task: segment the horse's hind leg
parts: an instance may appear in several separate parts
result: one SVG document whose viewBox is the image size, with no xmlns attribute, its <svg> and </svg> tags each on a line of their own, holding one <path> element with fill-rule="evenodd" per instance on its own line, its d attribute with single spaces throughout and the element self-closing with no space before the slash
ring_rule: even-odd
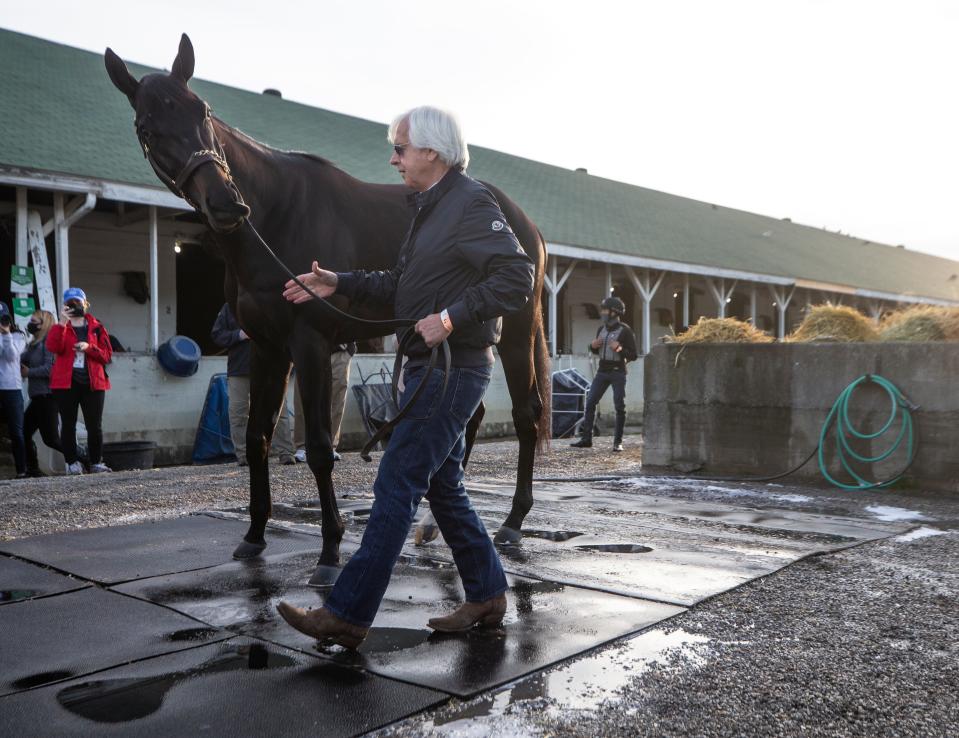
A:
<svg viewBox="0 0 959 738">
<path fill-rule="evenodd" d="M 271 348 L 260 348 L 255 342 L 251 348 L 250 407 L 246 435 L 247 453 L 250 475 L 250 527 L 243 540 L 233 553 L 234 558 L 243 559 L 259 555 L 266 547 L 265 528 L 271 514 L 271 496 L 269 480 L 268 457 L 273 434 L 279 413 L 284 402 L 287 383 L 291 366 L 289 359 L 283 355 L 278 356 Z"/>
<path fill-rule="evenodd" d="M 306 448 L 307 462 L 315 478 L 321 506 L 323 544 L 317 568 L 309 583 L 313 585 L 332 584 L 338 572 L 330 569 L 339 565 L 339 547 L 345 530 L 337 506 L 332 479 L 333 453 L 331 418 L 331 396 L 332 380 L 329 342 L 324 336 L 301 323 L 294 330 L 291 347 L 296 368 L 297 387 L 301 397 L 306 431 Z"/>
<path fill-rule="evenodd" d="M 543 408 L 537 389 L 537 381 L 532 346 L 523 336 L 509 335 L 504 324 L 504 334 L 498 348 L 513 406 L 512 415 L 519 444 L 516 485 L 510 513 L 493 539 L 498 543 L 518 543 L 522 537 L 521 530 L 523 522 L 533 504 L 533 470 L 538 438 L 538 423 L 549 422 L 548 418 L 542 420 Z"/>
</svg>

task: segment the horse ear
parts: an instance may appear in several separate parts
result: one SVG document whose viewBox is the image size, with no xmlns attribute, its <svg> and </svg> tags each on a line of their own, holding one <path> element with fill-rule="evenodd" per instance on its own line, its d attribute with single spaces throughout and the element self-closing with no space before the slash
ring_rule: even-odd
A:
<svg viewBox="0 0 959 738">
<path fill-rule="evenodd" d="M 109 48 L 107 48 L 104 57 L 106 69 L 111 80 L 116 87 L 126 95 L 132 105 L 134 101 L 134 97 L 139 86 L 139 83 L 130 73 L 122 59 Z"/>
<path fill-rule="evenodd" d="M 184 33 L 181 37 L 177 56 L 174 61 L 172 66 L 171 75 L 176 77 L 186 83 L 192 78 L 194 71 L 195 61 L 193 45 L 188 36 Z"/>
</svg>

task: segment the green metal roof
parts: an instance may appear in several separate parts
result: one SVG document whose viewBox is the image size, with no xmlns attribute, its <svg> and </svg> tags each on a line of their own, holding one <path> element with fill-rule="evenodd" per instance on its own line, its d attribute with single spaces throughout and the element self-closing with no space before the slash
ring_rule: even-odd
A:
<svg viewBox="0 0 959 738">
<path fill-rule="evenodd" d="M 550 242 L 643 257 L 842 285 L 884 292 L 959 301 L 959 293 L 949 277 L 959 273 L 959 262 L 885 245 L 576 172 L 471 145 L 470 173 L 502 188 L 526 210 Z M 111 85 L 100 55 L 0 28 L 0 164 L 161 188 L 140 152 L 132 130 L 132 112 L 124 96 Z M 386 125 L 194 78 L 190 87 L 213 106 L 219 117 L 257 139 L 275 147 L 319 153 L 360 179 L 379 182 L 397 182 L 388 160 Z M 130 63 L 131 72 L 138 77 L 157 70 Z"/>
</svg>

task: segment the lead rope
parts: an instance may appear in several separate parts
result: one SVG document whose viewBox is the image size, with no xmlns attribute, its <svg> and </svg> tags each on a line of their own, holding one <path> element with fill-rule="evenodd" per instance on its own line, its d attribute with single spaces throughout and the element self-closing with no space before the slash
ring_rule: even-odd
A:
<svg viewBox="0 0 959 738">
<path fill-rule="evenodd" d="M 370 453 L 378 442 L 384 439 L 408 413 L 425 389 L 433 372 L 437 367 L 438 355 L 441 348 L 444 356 L 444 377 L 440 396 L 444 398 L 447 388 L 451 366 L 451 356 L 448 342 L 445 338 L 439 345 L 433 347 L 427 367 L 427 372 L 408 401 L 400 409 L 398 397 L 398 380 L 402 365 L 402 359 L 408 344 L 416 335 L 414 331 L 407 331 L 397 348 L 391 387 L 392 400 L 398 411 L 396 415 L 379 427 L 360 452 L 361 458 L 368 462 L 373 461 Z M 318 295 L 297 277 L 276 254 L 255 228 L 247 216 L 244 221 L 261 246 L 277 265 L 291 278 L 293 282 L 321 304 L 334 315 L 360 324 L 379 327 L 388 330 L 414 326 L 416 321 L 411 319 L 371 320 L 356 317 L 339 309 L 327 300 Z"/>
</svg>

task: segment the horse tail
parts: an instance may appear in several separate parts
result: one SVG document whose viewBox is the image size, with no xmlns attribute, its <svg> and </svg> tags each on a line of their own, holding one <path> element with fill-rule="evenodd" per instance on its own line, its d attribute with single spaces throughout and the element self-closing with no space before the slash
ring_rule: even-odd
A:
<svg viewBox="0 0 959 738">
<path fill-rule="evenodd" d="M 540 454 L 549 449 L 552 435 L 552 390 L 551 361 L 545 333 L 542 308 L 543 286 L 546 262 L 545 251 L 545 240 L 537 228 L 544 254 L 543 264 L 544 273 L 537 278 L 536 282 L 534 314 L 534 335 L 533 342 L 535 387 L 539 398 L 540 413 L 536 423 L 537 432 L 536 453 Z"/>
</svg>

